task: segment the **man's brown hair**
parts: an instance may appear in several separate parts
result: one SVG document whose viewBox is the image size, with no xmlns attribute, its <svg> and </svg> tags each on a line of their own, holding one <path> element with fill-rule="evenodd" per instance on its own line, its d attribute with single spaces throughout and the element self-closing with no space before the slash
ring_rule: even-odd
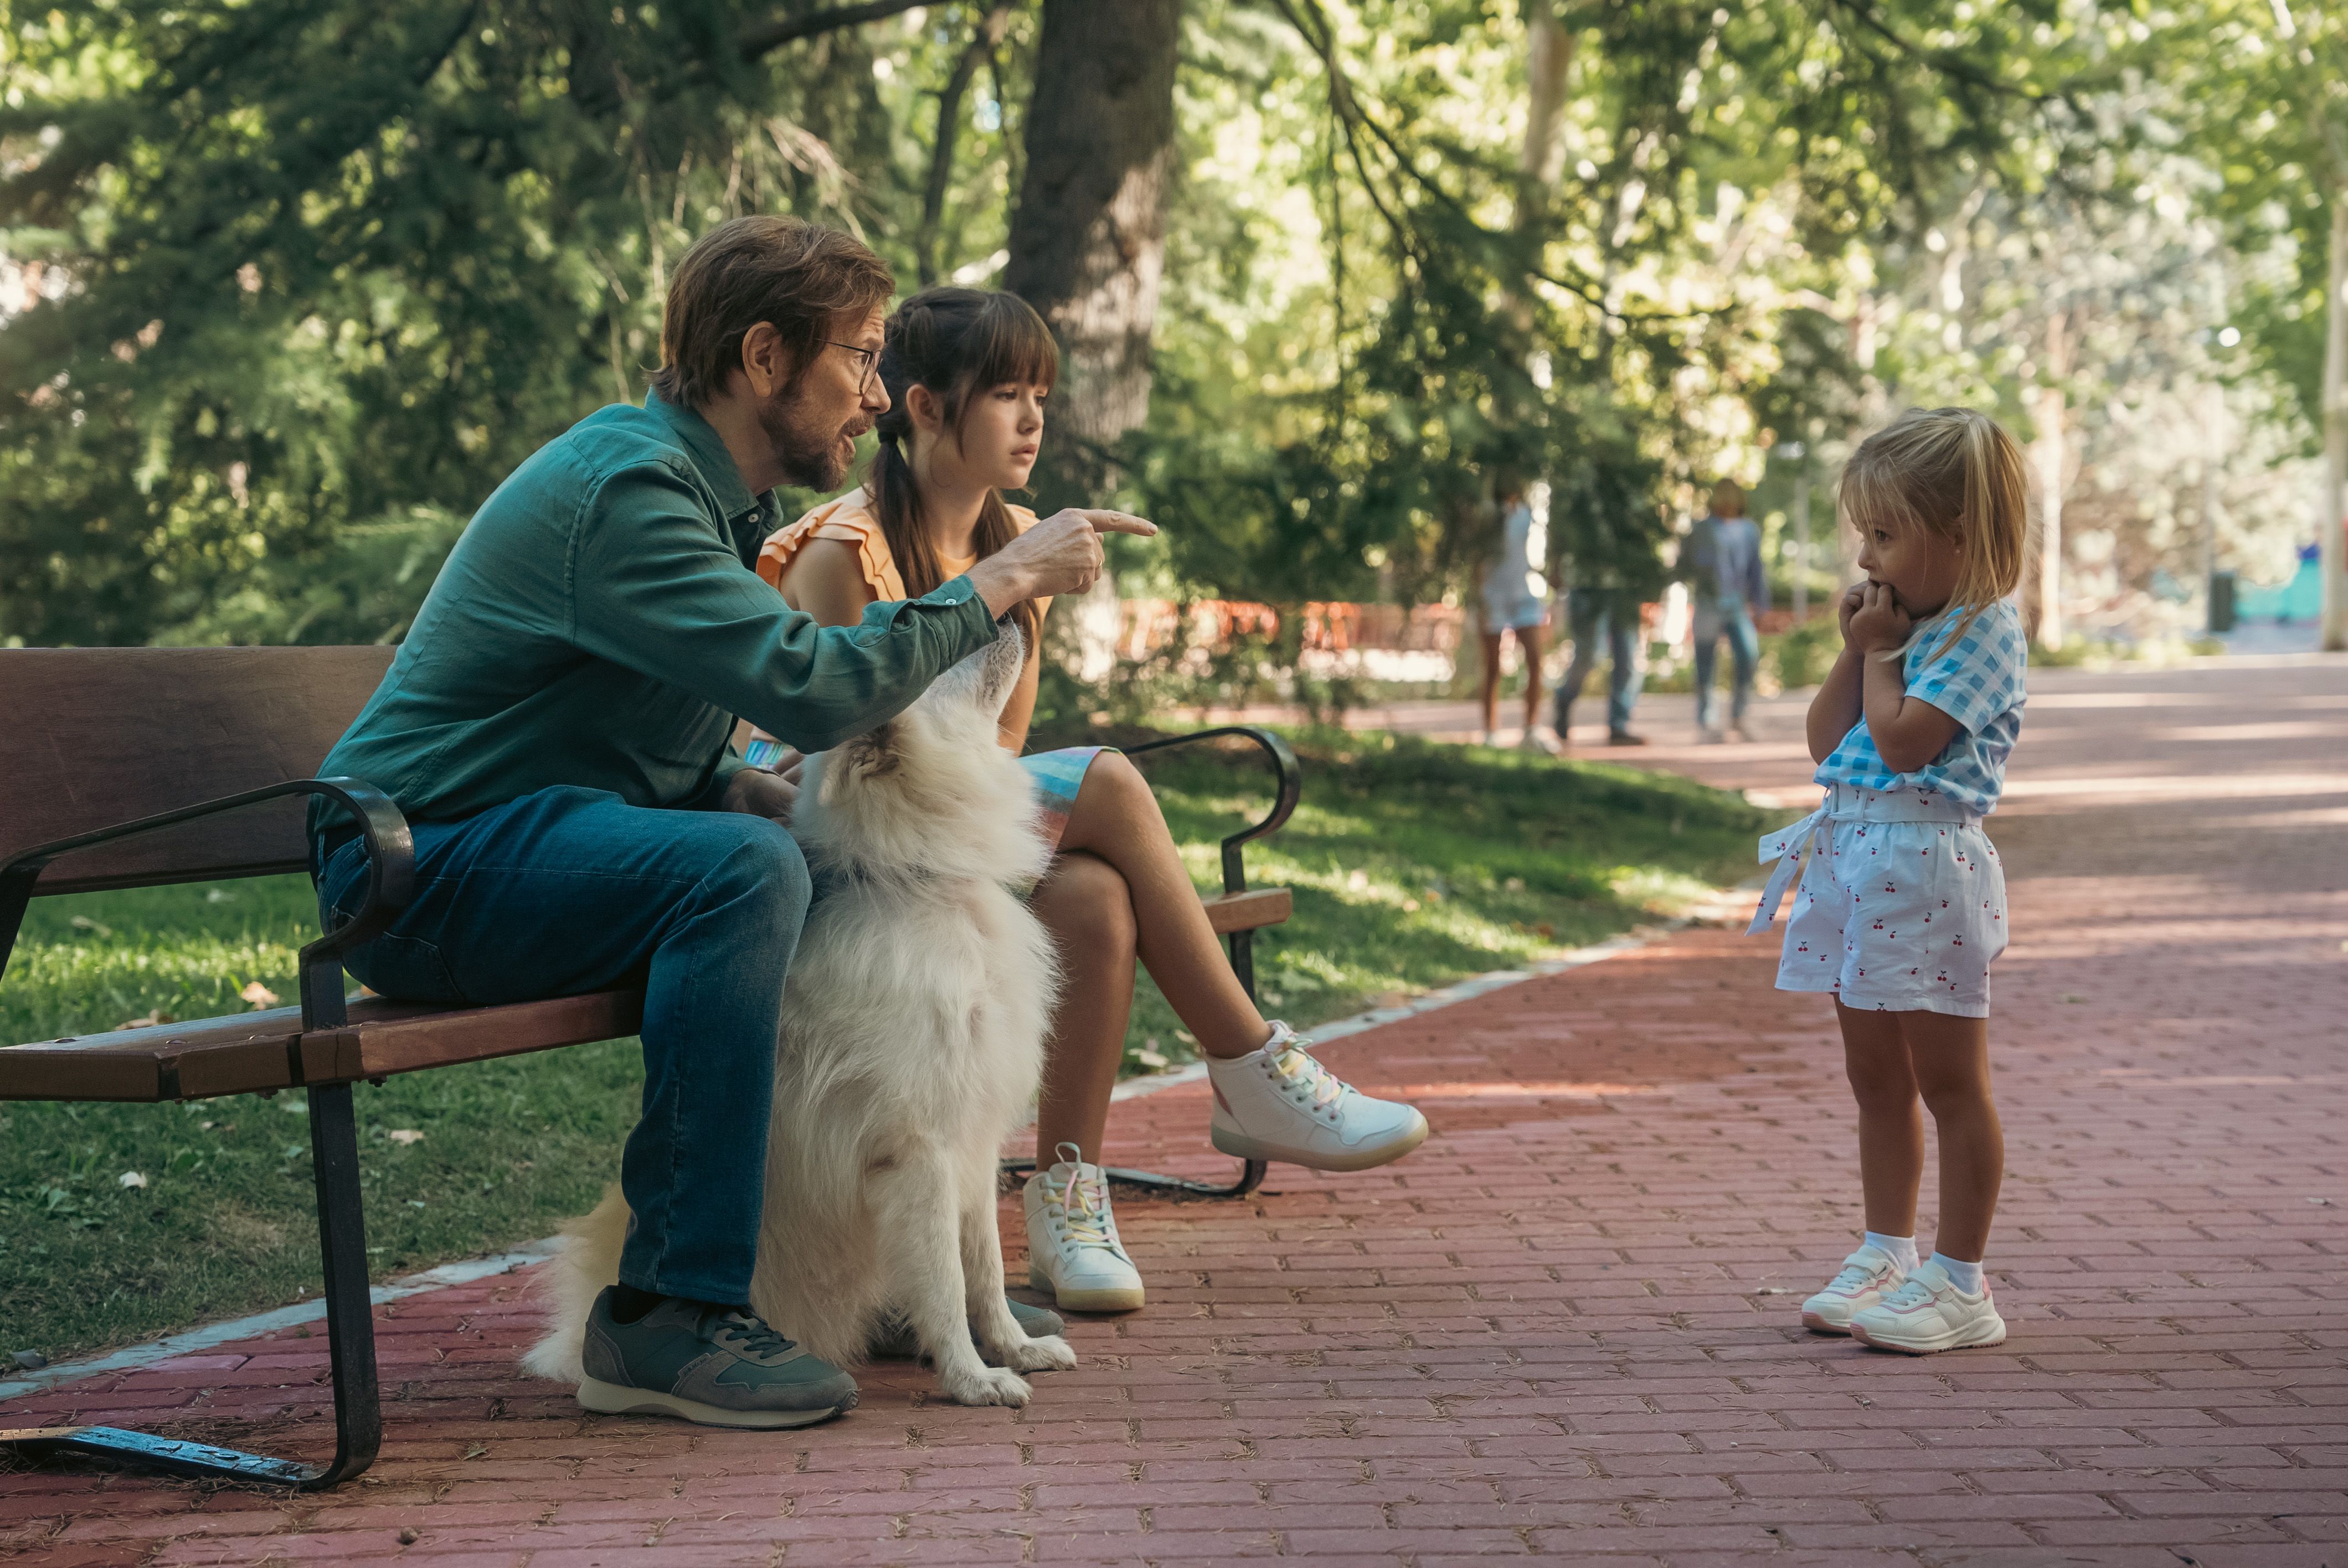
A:
<svg viewBox="0 0 2348 1568">
<path fill-rule="evenodd" d="M 842 316 L 861 316 L 885 303 L 895 292 L 895 278 L 885 261 L 847 233 L 788 217 L 755 214 L 732 219 L 702 236 L 679 261 L 665 300 L 662 336 L 662 364 L 651 386 L 668 403 L 695 408 L 724 391 L 729 373 L 739 364 L 744 338 L 759 323 L 772 323 L 792 364 L 790 385 L 808 371 Z"/>
</svg>

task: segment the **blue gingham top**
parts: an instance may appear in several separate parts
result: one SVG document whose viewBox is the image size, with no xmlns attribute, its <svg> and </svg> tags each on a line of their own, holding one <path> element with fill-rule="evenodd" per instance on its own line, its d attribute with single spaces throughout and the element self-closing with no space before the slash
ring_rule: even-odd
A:
<svg viewBox="0 0 2348 1568">
<path fill-rule="evenodd" d="M 1863 717 L 1853 726 L 1814 775 L 1821 785 L 1842 784 L 1879 791 L 1905 787 L 1930 790 L 1980 815 L 1993 812 L 2002 791 L 2006 761 L 2018 736 L 2025 698 L 2026 641 L 2017 610 L 2009 600 L 1987 606 L 1952 645 L 1947 646 L 1950 630 L 1964 612 L 1954 605 L 1919 624 L 1902 657 L 1906 693 L 1948 713 L 1961 727 L 1943 752 L 1925 767 L 1903 775 L 1890 772 L 1879 753 Z"/>
</svg>

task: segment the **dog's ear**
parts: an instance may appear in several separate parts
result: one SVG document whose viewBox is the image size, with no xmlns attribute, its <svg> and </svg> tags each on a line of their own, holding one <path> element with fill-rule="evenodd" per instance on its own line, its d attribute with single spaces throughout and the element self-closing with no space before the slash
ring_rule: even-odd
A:
<svg viewBox="0 0 2348 1568">
<path fill-rule="evenodd" d="M 819 799 L 827 805 L 834 804 L 837 791 L 846 783 L 891 773 L 900 764 L 897 728 L 900 721 L 893 719 L 834 748 L 827 761 Z"/>
</svg>

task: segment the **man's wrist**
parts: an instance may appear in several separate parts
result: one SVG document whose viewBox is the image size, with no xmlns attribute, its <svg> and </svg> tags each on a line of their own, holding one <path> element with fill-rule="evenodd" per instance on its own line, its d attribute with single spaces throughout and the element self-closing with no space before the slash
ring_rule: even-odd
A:
<svg viewBox="0 0 2348 1568">
<path fill-rule="evenodd" d="M 1034 597 L 1032 576 L 1021 566 L 992 557 L 974 565 L 967 574 L 974 591 L 984 600 L 993 618 L 999 619 L 1015 605 Z"/>
</svg>

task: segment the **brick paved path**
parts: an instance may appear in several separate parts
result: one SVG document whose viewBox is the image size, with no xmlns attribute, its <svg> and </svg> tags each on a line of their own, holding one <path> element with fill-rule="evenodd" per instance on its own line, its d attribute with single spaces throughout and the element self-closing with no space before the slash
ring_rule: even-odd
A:
<svg viewBox="0 0 2348 1568">
<path fill-rule="evenodd" d="M 1124 1203 L 1123 1229 L 1153 1289 L 1146 1314 L 1074 1329 L 1084 1360 L 1020 1413 L 934 1405 L 911 1370 L 873 1371 L 860 1410 L 815 1432 L 748 1436 L 581 1415 L 565 1394 L 510 1370 L 532 1322 L 516 1278 L 448 1289 L 381 1314 L 390 1429 L 378 1468 L 331 1497 L 293 1500 L 119 1478 L 0 1475 L 0 1555 L 44 1564 L 391 1559 L 451 1564 L 1186 1563 L 1278 1556 L 1435 1565 L 1486 1555 L 1619 1563 L 2348 1564 L 2348 1317 L 2337 1307 L 2347 1248 L 2348 667 L 2300 661 L 2119 677 L 2043 676 L 1999 836 L 2015 879 L 2016 947 L 2000 968 L 2000 1069 L 2013 1170 L 1991 1265 L 2013 1334 L 2006 1347 L 1914 1362 L 1801 1333 L 1793 1308 L 1847 1250 L 1858 1224 L 1849 1112 L 1827 1018 L 1769 990 L 1771 943 L 1706 930 L 1357 1037 L 1331 1050 L 1357 1081 L 1417 1095 L 1438 1132 L 1399 1168 L 1340 1181 L 1288 1172 L 1245 1204 Z M 320 1342 L 283 1337 L 14 1402 L 0 1425 L 77 1414 L 294 1448 L 320 1441 Z M 1120 1108 L 1113 1156 L 1204 1166 L 1202 1093 L 1186 1087 Z M 1801 774 L 1791 745 L 1765 743 L 1684 758 L 1723 781 L 1786 784 Z M 1780 703 L 1764 724 L 1790 736 L 1799 714 Z"/>
</svg>

